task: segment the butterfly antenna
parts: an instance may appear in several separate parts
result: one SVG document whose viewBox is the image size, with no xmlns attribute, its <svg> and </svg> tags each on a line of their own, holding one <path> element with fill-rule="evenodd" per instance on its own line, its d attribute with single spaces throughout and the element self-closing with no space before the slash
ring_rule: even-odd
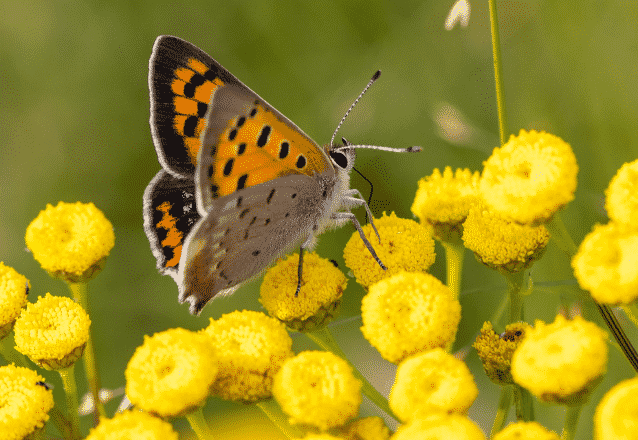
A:
<svg viewBox="0 0 638 440">
<path fill-rule="evenodd" d="M 377 70 L 367 85 L 360 94 L 347 111 L 339 123 L 332 136 L 330 143 L 330 145 L 333 145 L 334 140 L 338 131 L 348 115 L 357 103 L 370 87 L 381 75 L 381 71 Z"/>
</svg>

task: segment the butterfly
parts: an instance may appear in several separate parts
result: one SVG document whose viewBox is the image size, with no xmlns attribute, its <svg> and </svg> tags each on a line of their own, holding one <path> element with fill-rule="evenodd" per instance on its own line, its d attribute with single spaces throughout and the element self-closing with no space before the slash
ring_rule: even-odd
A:
<svg viewBox="0 0 638 440">
<path fill-rule="evenodd" d="M 160 272 L 172 276 L 178 286 L 180 302 L 190 302 L 190 313 L 197 314 L 214 296 L 231 294 L 244 282 L 258 275 L 280 256 L 300 245 L 298 292 L 301 285 L 303 251 L 313 247 L 319 234 L 326 229 L 352 222 L 377 262 L 383 267 L 351 209 L 363 205 L 372 219 L 370 210 L 358 190 L 349 188 L 349 174 L 354 164 L 356 146 L 347 143 L 336 145 L 321 147 L 292 122 L 241 82 L 206 53 L 184 40 L 171 36 L 161 36 L 156 39 L 149 63 L 150 124 L 153 141 L 162 168 L 146 187 L 143 199 L 144 227 Z M 377 147 L 393 151 L 420 151 L 419 147 L 399 150 Z M 379 76 L 378 71 L 368 86 Z"/>
</svg>

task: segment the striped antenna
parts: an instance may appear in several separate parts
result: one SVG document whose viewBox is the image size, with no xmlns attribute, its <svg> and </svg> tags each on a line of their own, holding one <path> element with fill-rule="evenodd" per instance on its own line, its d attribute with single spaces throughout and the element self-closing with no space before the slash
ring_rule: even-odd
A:
<svg viewBox="0 0 638 440">
<path fill-rule="evenodd" d="M 360 94 L 347 111 L 341 120 L 333 134 L 330 143 L 331 147 L 332 146 L 337 133 L 346 118 L 351 111 L 360 99 L 366 92 L 375 81 L 379 78 L 381 74 L 381 70 L 377 70 L 367 85 Z"/>
</svg>

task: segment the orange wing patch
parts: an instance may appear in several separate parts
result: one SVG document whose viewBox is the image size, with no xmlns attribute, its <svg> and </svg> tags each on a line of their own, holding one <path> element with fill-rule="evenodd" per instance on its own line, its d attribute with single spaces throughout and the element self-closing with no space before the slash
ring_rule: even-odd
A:
<svg viewBox="0 0 638 440">
<path fill-rule="evenodd" d="M 159 244 L 164 248 L 171 249 L 173 254 L 171 259 L 165 262 L 165 267 L 177 267 L 181 257 L 182 246 L 184 239 L 183 233 L 177 229 L 177 218 L 173 217 L 170 213 L 172 206 L 169 202 L 164 202 L 155 208 L 158 211 L 162 213 L 161 220 L 154 225 L 158 229 L 162 229 L 166 231 L 166 236 Z"/>
<path fill-rule="evenodd" d="M 226 129 L 222 133 L 216 146 L 215 161 L 208 171 L 214 198 L 226 196 L 238 190 L 256 185 L 290 174 L 305 174 L 309 176 L 326 171 L 330 165 L 320 147 L 297 130 L 281 120 L 271 111 L 256 100 L 254 105 L 247 114 L 238 116 L 230 121 Z"/>
<path fill-rule="evenodd" d="M 173 120 L 173 126 L 176 133 L 184 138 L 184 145 L 187 150 L 191 163 L 196 166 L 198 153 L 201 146 L 200 136 L 206 126 L 206 122 L 204 118 L 213 94 L 215 90 L 224 85 L 223 81 L 210 69 L 202 62 L 193 58 L 189 58 L 186 63 L 188 67 L 180 67 L 173 70 L 174 77 L 171 83 L 171 89 L 175 96 L 172 101 L 175 114 Z"/>
</svg>

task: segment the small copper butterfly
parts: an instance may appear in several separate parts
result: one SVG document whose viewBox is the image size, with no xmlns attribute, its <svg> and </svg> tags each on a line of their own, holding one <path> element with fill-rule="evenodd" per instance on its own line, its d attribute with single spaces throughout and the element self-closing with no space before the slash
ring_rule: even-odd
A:
<svg viewBox="0 0 638 440">
<path fill-rule="evenodd" d="M 179 302 L 189 301 L 191 313 L 198 314 L 206 303 L 217 295 L 230 295 L 245 281 L 258 275 L 278 257 L 300 245 L 299 288 L 301 280 L 303 250 L 313 247 L 317 236 L 328 227 L 337 227 L 352 221 L 371 252 L 383 268 L 350 208 L 361 206 L 370 210 L 357 189 L 349 189 L 349 175 L 354 163 L 356 146 L 348 144 L 320 147 L 293 123 L 237 79 L 207 54 L 190 43 L 172 36 L 161 36 L 156 39 L 149 64 L 150 124 L 154 144 L 162 168 L 150 182 L 144 193 L 144 227 L 160 271 L 173 277 L 179 287 Z M 419 147 L 401 150 L 377 147 L 394 151 L 420 151 Z"/>
</svg>

